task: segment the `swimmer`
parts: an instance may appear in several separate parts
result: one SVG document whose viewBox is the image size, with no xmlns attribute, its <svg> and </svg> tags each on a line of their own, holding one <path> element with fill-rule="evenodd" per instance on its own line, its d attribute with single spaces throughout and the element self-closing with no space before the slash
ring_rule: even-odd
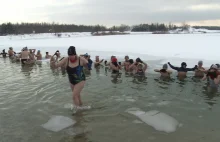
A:
<svg viewBox="0 0 220 142">
<path fill-rule="evenodd" d="M 161 77 L 171 77 L 169 76 L 173 73 L 172 72 L 171 70 L 166 70 L 168 69 L 168 65 L 166 64 L 164 64 L 162 68 L 163 69 L 157 70 L 159 69 L 155 69 L 154 71 L 160 73 L 161 75 Z"/>
<path fill-rule="evenodd" d="M 136 74 L 141 74 L 139 75 L 144 74 L 145 74 L 145 72 L 147 69 L 147 64 L 143 62 L 140 58 L 137 58 L 136 61 L 137 62 L 135 62 L 131 65 L 129 67 L 130 70 L 133 70 L 133 73 Z"/>
<path fill-rule="evenodd" d="M 57 56 L 57 51 L 53 56 L 54 59 L 56 55 L 56 59 L 55 62 L 52 62 L 53 67 L 56 68 L 64 66 L 66 67 L 66 71 L 68 75 L 69 80 L 72 91 L 73 97 L 73 101 L 75 105 L 74 113 L 79 109 L 82 107 L 82 103 L 80 95 L 81 92 L 84 87 L 86 80 L 86 79 L 85 75 L 83 71 L 83 67 L 86 67 L 86 69 L 88 65 L 88 61 L 85 58 L 81 57 L 80 57 L 76 54 L 76 50 L 74 46 L 70 46 L 67 53 L 68 53 L 68 57 L 66 57 L 61 61 L 58 63 L 56 63 L 58 59 Z"/>
<path fill-rule="evenodd" d="M 127 64 L 125 68 L 125 71 L 129 72 L 133 72 L 133 69 L 129 67 L 132 66 L 133 62 L 134 63 L 133 59 L 129 59 Z"/>
<path fill-rule="evenodd" d="M 195 70 L 195 77 L 203 77 L 204 75 L 205 68 L 201 67 L 203 66 L 203 61 L 199 61 L 198 64 L 198 69 Z"/>
<path fill-rule="evenodd" d="M 49 52 L 46 52 L 45 60 L 46 59 L 50 59 L 51 57 L 51 55 L 49 55 Z"/>
<path fill-rule="evenodd" d="M 96 67 L 100 66 L 101 64 L 104 60 L 103 58 L 100 62 L 99 56 L 96 56 L 96 59 L 94 65 Z"/>
<path fill-rule="evenodd" d="M 86 54 L 83 55 L 83 56 L 88 62 L 88 69 L 91 70 L 92 70 L 92 66 L 93 62 L 90 58 L 92 57 L 86 53 Z"/>
<path fill-rule="evenodd" d="M 171 62 L 168 62 L 168 64 L 170 67 L 178 72 L 178 77 L 186 77 L 186 73 L 189 71 L 194 71 L 198 68 L 196 64 L 194 68 L 186 68 L 187 66 L 188 65 L 184 62 L 181 63 L 181 67 L 174 67 L 174 66 L 169 63 Z"/>
<path fill-rule="evenodd" d="M 31 64 L 35 63 L 35 53 L 36 49 L 29 49 L 29 58 L 28 62 L 25 63 L 27 64 Z"/>
<path fill-rule="evenodd" d="M 5 48 L 4 50 L 3 48 L 2 53 L 0 53 L 0 55 L 4 56 L 2 57 L 5 58 L 6 58 L 7 53 L 5 52 Z"/>
<path fill-rule="evenodd" d="M 12 47 L 9 47 L 8 53 L 9 57 L 14 57 L 16 53 L 14 52 Z"/>
<path fill-rule="evenodd" d="M 209 87 L 214 88 L 218 88 L 219 87 L 220 79 L 220 71 L 219 73 L 217 65 L 212 65 L 205 76 L 202 78 L 203 81 L 207 79 L 208 79 L 208 81 Z"/>
<path fill-rule="evenodd" d="M 112 70 L 112 74 L 118 74 L 121 69 L 121 66 L 118 64 L 117 59 L 118 58 L 112 58 L 112 62 L 110 63 L 110 67 Z"/>
<path fill-rule="evenodd" d="M 25 46 L 22 50 L 21 55 L 20 53 L 21 63 L 24 64 L 28 61 L 29 57 L 29 54 L 27 46 L 26 48 Z"/>
<path fill-rule="evenodd" d="M 52 63 L 54 62 L 58 62 L 59 57 L 60 59 L 60 54 L 58 50 L 57 50 L 54 55 L 50 58 L 50 65 L 52 68 Z M 56 55 L 57 61 L 54 56 Z"/>
<path fill-rule="evenodd" d="M 42 60 L 42 56 L 40 52 L 40 51 L 39 49 L 36 55 L 35 55 L 37 58 L 37 60 Z"/>
<path fill-rule="evenodd" d="M 130 64 L 129 61 L 129 56 L 126 55 L 125 58 L 125 60 L 123 64 L 125 71 L 127 69 Z"/>
</svg>

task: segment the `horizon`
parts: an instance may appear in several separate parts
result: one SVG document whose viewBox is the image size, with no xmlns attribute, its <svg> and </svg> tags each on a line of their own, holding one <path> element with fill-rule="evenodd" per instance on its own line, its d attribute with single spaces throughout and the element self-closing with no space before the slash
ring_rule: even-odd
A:
<svg viewBox="0 0 220 142">
<path fill-rule="evenodd" d="M 147 0 L 140 0 L 136 1 L 128 0 L 122 0 L 118 1 L 114 0 L 32 0 L 31 2 L 27 0 L 21 0 L 17 1 L 9 0 L 4 2 L 4 6 L 0 10 L 0 17 L 1 15 L 0 23 L 4 23 L 9 21 L 13 23 L 19 22 L 19 23 L 23 22 L 34 23 L 43 21 L 49 23 L 55 22 L 69 24 L 73 23 L 77 25 L 104 25 L 108 27 L 115 25 L 119 25 L 123 23 L 130 26 L 135 25 L 142 23 L 167 23 L 171 22 L 172 24 L 179 25 L 184 22 L 191 26 L 220 26 L 220 0 L 205 1 L 207 0 L 187 0 L 183 1 L 167 0 L 153 0 L 155 1 Z"/>
</svg>

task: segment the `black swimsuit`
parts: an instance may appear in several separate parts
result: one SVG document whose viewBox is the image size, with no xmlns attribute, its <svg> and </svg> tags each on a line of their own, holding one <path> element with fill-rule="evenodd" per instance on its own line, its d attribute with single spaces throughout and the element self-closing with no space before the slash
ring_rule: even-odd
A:
<svg viewBox="0 0 220 142">
<path fill-rule="evenodd" d="M 86 79 L 85 75 L 83 71 L 83 66 L 80 65 L 80 57 L 79 60 L 79 65 L 75 67 L 71 68 L 73 67 L 69 67 L 69 60 L 68 58 L 68 63 L 66 69 L 70 83 L 74 85 L 75 85 L 82 81 L 85 81 Z"/>
</svg>

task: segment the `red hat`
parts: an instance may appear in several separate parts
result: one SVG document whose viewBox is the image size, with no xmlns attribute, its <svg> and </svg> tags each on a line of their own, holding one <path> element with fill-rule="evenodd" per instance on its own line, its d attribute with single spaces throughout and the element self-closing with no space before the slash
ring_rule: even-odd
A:
<svg viewBox="0 0 220 142">
<path fill-rule="evenodd" d="M 117 62 L 117 58 L 112 58 L 112 62 Z"/>
</svg>

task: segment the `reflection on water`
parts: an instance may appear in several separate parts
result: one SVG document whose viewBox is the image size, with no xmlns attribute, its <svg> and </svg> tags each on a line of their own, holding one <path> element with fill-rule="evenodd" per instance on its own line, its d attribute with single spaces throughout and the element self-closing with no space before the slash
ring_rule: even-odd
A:
<svg viewBox="0 0 220 142">
<path fill-rule="evenodd" d="M 1 141 L 6 142 L 14 141 L 31 142 L 37 142 L 41 141 L 50 142 L 70 142 L 77 141 L 81 142 L 102 141 L 108 142 L 135 141 L 141 142 L 148 141 L 153 141 L 157 142 L 166 141 L 171 141 L 178 138 L 177 142 L 196 141 L 219 141 L 220 137 L 218 133 L 220 129 L 218 118 L 220 113 L 219 92 L 211 89 L 207 87 L 207 83 L 203 82 L 196 78 L 188 77 L 183 80 L 178 80 L 174 75 L 169 79 L 162 78 L 157 74 L 153 74 L 149 73 L 145 76 L 135 76 L 129 73 L 125 73 L 113 75 L 107 67 L 94 68 L 90 71 L 84 70 L 87 78 L 86 86 L 82 92 L 82 99 L 84 104 L 92 105 L 92 110 L 82 111 L 73 116 L 69 107 L 63 107 L 67 104 L 72 104 L 72 95 L 65 70 L 57 69 L 51 70 L 50 66 L 46 61 L 39 65 L 22 65 L 18 63 L 13 63 L 8 59 L 0 59 L 0 68 L 1 72 L 0 77 L 0 122 L 1 130 L 0 128 Z M 139 118 L 124 112 L 130 108 L 139 108 L 144 111 L 157 110 L 173 117 L 184 125 L 179 128 L 173 133 L 167 134 L 157 131 L 143 122 Z M 58 132 L 52 132 L 41 127 L 41 125 L 47 122 L 53 115 L 59 115 L 71 118 L 77 122 L 73 125 Z"/>
</svg>

